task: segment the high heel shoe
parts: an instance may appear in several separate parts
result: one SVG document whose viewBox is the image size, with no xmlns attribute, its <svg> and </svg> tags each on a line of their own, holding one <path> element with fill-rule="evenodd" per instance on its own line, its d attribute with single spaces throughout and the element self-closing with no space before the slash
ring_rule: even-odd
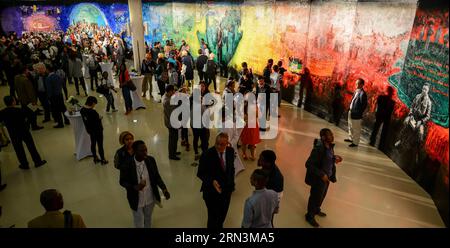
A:
<svg viewBox="0 0 450 248">
<path fill-rule="evenodd" d="M 95 157 L 94 160 L 94 164 L 96 164 L 101 161 L 100 160 L 98 157 Z"/>
<path fill-rule="evenodd" d="M 100 161 L 101 165 L 105 165 L 108 164 L 108 161 L 104 159 L 103 159 Z"/>
<path fill-rule="evenodd" d="M 246 154 L 243 154 L 242 156 L 244 160 L 247 160 L 248 158 Z"/>
</svg>

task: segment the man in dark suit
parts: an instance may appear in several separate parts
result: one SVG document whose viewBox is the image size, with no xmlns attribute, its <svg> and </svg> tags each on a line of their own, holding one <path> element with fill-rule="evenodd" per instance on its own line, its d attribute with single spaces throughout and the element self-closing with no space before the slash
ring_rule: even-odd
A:
<svg viewBox="0 0 450 248">
<path fill-rule="evenodd" d="M 307 173 L 306 171 L 305 183 L 311 186 L 310 195 L 308 202 L 308 211 L 305 217 L 306 221 L 314 227 L 319 227 L 319 225 L 315 219 L 315 214 L 323 218 L 327 215 L 321 211 L 321 206 L 327 193 L 328 187 L 330 182 L 336 183 L 336 168 L 335 163 L 339 163 L 342 161 L 342 157 L 334 154 L 334 136 L 330 129 L 325 128 L 320 131 L 320 140 L 315 138 L 313 149 L 306 163 Z"/>
<path fill-rule="evenodd" d="M 178 106 L 179 105 L 171 105 L 170 102 L 172 96 L 176 93 L 174 84 L 168 84 L 165 88 L 166 93 L 164 95 L 162 99 L 163 104 L 164 116 L 164 123 L 169 132 L 169 138 L 168 147 L 169 159 L 172 160 L 180 160 L 180 158 L 176 156 L 180 154 L 177 150 L 178 136 L 178 129 L 173 127 L 170 120 L 172 113 Z"/>
<path fill-rule="evenodd" d="M 208 219 L 207 228 L 223 228 L 223 224 L 225 220 L 230 203 L 231 195 L 235 188 L 234 178 L 235 174 L 234 162 L 235 156 L 234 149 L 228 146 L 229 142 L 229 136 L 225 133 L 220 133 L 216 138 L 215 146 L 202 153 L 199 164 L 197 175 L 202 181 L 201 191 L 203 192 L 203 196 L 208 212 Z"/>
<path fill-rule="evenodd" d="M 161 202 L 161 197 L 159 193 L 158 187 L 162 190 L 165 197 L 169 199 L 170 195 L 158 171 L 155 159 L 151 156 L 147 155 L 147 148 L 142 139 L 134 142 L 132 146 L 135 153 L 134 158 L 129 160 L 127 165 L 122 167 L 120 171 L 120 185 L 126 189 L 128 202 L 133 214 L 134 222 L 136 228 L 151 228 L 151 217 L 154 205 Z"/>
<path fill-rule="evenodd" d="M 0 122 L 4 122 L 9 134 L 15 151 L 18 159 L 20 163 L 19 168 L 27 170 L 29 169 L 29 165 L 22 142 L 25 142 L 35 164 L 36 168 L 44 165 L 47 161 L 42 160 L 35 146 L 33 139 L 29 130 L 29 125 L 26 119 L 26 115 L 23 110 L 15 107 L 16 103 L 15 99 L 11 96 L 4 96 L 4 103 L 8 107 L 0 111 Z"/>
<path fill-rule="evenodd" d="M 349 138 L 344 140 L 351 143 L 348 147 L 358 147 L 360 140 L 361 128 L 361 124 L 364 112 L 367 106 L 367 96 L 363 88 L 364 84 L 364 79 L 360 78 L 356 80 L 357 88 L 353 95 L 350 105 L 349 109 L 348 118 L 348 126 Z"/>
<path fill-rule="evenodd" d="M 380 138 L 379 149 L 384 151 L 385 142 L 389 127 L 391 116 L 394 110 L 395 105 L 395 101 L 392 99 L 394 94 L 394 88 L 388 85 L 387 90 L 387 95 L 382 95 L 378 96 L 377 100 L 376 121 L 370 139 L 370 145 L 375 146 L 376 139 L 380 126 L 383 125 L 381 134 Z"/>
<path fill-rule="evenodd" d="M 204 80 L 204 76 L 205 72 L 203 71 L 204 67 L 204 66 L 207 62 L 208 61 L 208 57 L 204 54 L 203 54 L 201 49 L 198 50 L 199 55 L 196 61 L 196 66 L 198 73 L 199 79 L 200 81 Z"/>
<path fill-rule="evenodd" d="M 50 102 L 50 108 L 52 111 L 53 117 L 57 124 L 54 128 L 64 128 L 63 120 L 66 125 L 69 125 L 69 121 L 64 114 L 66 107 L 64 103 L 63 91 L 63 84 L 64 84 L 63 80 L 60 76 L 55 73 L 54 67 L 51 65 L 47 67 L 49 74 L 45 81 L 45 86 L 47 91 L 47 95 Z"/>
</svg>

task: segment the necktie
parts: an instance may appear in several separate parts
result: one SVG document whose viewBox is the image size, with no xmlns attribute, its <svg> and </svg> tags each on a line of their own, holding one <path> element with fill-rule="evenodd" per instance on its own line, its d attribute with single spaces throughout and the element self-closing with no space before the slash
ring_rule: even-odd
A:
<svg viewBox="0 0 450 248">
<path fill-rule="evenodd" d="M 225 163 L 223 157 L 223 153 L 220 153 L 220 160 L 222 169 L 225 171 Z"/>
</svg>

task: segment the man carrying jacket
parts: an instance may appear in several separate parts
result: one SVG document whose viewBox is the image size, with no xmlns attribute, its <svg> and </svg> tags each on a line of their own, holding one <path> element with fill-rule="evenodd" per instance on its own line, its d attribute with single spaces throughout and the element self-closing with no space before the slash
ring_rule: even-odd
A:
<svg viewBox="0 0 450 248">
<path fill-rule="evenodd" d="M 307 173 L 306 171 L 305 183 L 311 186 L 310 195 L 308 202 L 308 211 L 305 216 L 306 221 L 314 227 L 319 227 L 319 223 L 315 219 L 315 214 L 323 218 L 327 215 L 321 211 L 321 206 L 326 195 L 330 181 L 334 183 L 336 182 L 336 168 L 335 163 L 340 163 L 343 159 L 339 156 L 334 154 L 334 137 L 332 132 L 329 128 L 325 128 L 320 131 L 320 140 L 316 139 L 314 141 L 314 147 L 306 163 Z"/>
</svg>

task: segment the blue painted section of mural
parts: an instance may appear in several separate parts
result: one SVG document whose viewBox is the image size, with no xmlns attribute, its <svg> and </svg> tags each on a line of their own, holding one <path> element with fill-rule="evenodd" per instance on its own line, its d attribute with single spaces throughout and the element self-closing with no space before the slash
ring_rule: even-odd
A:
<svg viewBox="0 0 450 248">
<path fill-rule="evenodd" d="M 9 7 L 2 10 L 1 13 L 1 21 L 2 27 L 5 32 L 9 32 L 13 31 L 20 35 L 23 31 L 28 31 L 25 22 L 34 16 L 41 15 L 47 20 L 55 23 L 54 30 L 66 30 L 71 24 L 84 20 L 89 23 L 96 23 L 100 26 L 109 26 L 113 32 L 119 34 L 127 31 L 127 24 L 129 20 L 129 12 L 127 4 L 117 3 L 110 4 L 98 3 L 80 3 L 80 4 L 53 6 L 43 6 L 37 5 Z M 132 40 L 126 35 L 124 35 L 125 41 L 130 44 Z"/>
</svg>

